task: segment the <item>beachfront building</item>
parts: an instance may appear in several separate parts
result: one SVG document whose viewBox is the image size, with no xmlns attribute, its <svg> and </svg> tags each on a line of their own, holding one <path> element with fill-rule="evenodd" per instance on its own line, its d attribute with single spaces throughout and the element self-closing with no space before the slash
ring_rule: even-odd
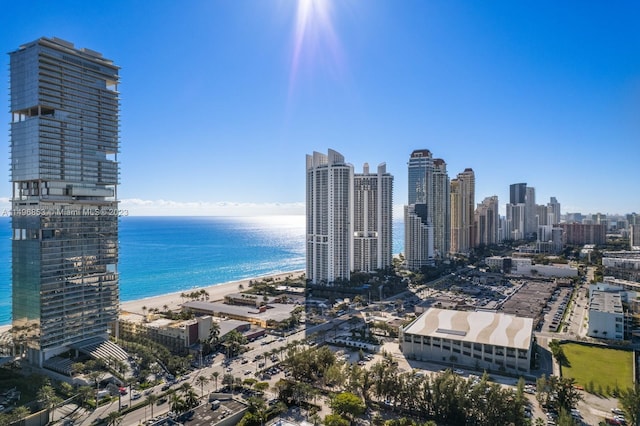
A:
<svg viewBox="0 0 640 426">
<path fill-rule="evenodd" d="M 353 255 L 353 271 L 371 272 L 389 267 L 392 263 L 393 176 L 386 171 L 386 164 L 380 164 L 375 173 L 370 173 L 368 164 L 364 163 L 363 172 L 354 174 Z"/>
<path fill-rule="evenodd" d="M 386 164 L 380 164 L 374 174 L 370 172 L 368 164 L 364 164 L 363 173 L 354 174 L 353 165 L 346 163 L 342 155 L 333 150 L 329 150 L 327 155 L 316 152 L 306 156 L 306 263 L 306 277 L 313 284 L 332 285 L 336 282 L 349 279 L 351 271 L 370 272 L 392 266 L 392 214 L 393 176 L 386 171 Z"/>
<path fill-rule="evenodd" d="M 186 320 L 176 320 L 156 315 L 151 313 L 143 315 L 129 312 L 122 312 L 119 317 L 117 325 L 119 330 L 119 337 L 134 341 L 138 338 L 148 339 L 165 347 L 175 354 L 186 354 L 192 348 L 207 340 L 210 336 L 213 322 L 217 323 L 218 333 L 218 340 L 222 340 L 230 331 L 235 330 L 246 335 L 251 333 L 251 326 L 249 322 L 230 319 L 220 320 L 205 315 Z M 265 329 L 257 331 L 258 335 L 264 334 Z"/>
<path fill-rule="evenodd" d="M 41 366 L 48 359 L 69 349 L 91 342 L 108 340 L 109 323 L 116 322 L 119 302 L 118 283 L 118 204 L 117 200 L 119 135 L 119 67 L 93 50 L 75 48 L 73 44 L 56 38 L 39 38 L 10 53 L 11 168 L 12 192 L 12 290 L 13 338 L 20 351 L 31 363 Z"/>
<path fill-rule="evenodd" d="M 288 321 L 300 305 L 296 304 L 280 303 L 271 303 L 258 307 L 254 307 L 243 305 L 232 305 L 220 302 L 198 301 L 190 301 L 182 304 L 182 309 L 189 312 L 193 313 L 197 316 L 206 315 L 228 319 L 233 319 L 247 322 L 263 328 L 275 328 L 280 324 Z"/>
<path fill-rule="evenodd" d="M 533 319 L 498 313 L 448 310 L 435 308 L 430 308 L 407 326 L 400 329 L 399 340 L 400 349 L 406 358 L 422 361 L 433 361 L 448 365 L 465 366 L 479 370 L 485 369 L 497 371 L 503 371 L 520 374 L 529 372 L 532 353 Z"/>
<path fill-rule="evenodd" d="M 330 149 L 327 155 L 317 152 L 306 156 L 306 277 L 311 283 L 329 285 L 339 280 L 349 280 L 352 268 L 351 260 L 353 227 L 353 165 L 346 163 L 342 154 Z"/>
<path fill-rule="evenodd" d="M 409 204 L 404 207 L 405 241 L 405 261 L 406 267 L 410 270 L 418 270 L 424 266 L 434 265 L 434 231 L 432 223 L 427 219 L 426 208 L 426 204 Z"/>
</svg>

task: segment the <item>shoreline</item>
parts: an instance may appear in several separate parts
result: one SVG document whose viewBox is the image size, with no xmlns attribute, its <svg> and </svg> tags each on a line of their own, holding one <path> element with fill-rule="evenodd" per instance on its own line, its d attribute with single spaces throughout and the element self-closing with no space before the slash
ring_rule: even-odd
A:
<svg viewBox="0 0 640 426">
<path fill-rule="evenodd" d="M 275 281 L 283 280 L 287 277 L 295 278 L 305 273 L 305 270 L 293 270 L 295 271 L 273 273 L 261 276 L 248 278 L 200 287 L 191 288 L 191 289 L 137 299 L 132 300 L 119 303 L 119 314 L 125 312 L 137 314 L 143 314 L 143 307 L 163 309 L 165 304 L 171 310 L 179 309 L 180 305 L 185 301 L 179 296 L 183 293 L 188 293 L 201 290 L 203 289 L 209 293 L 209 301 L 223 300 L 225 295 L 239 291 L 239 285 L 243 285 L 244 289 L 249 288 L 249 281 L 260 281 L 271 278 Z M 0 333 L 8 331 L 11 327 L 11 324 L 0 325 Z"/>
<path fill-rule="evenodd" d="M 186 294 L 197 291 L 204 290 L 209 294 L 209 301 L 216 301 L 223 300 L 225 295 L 232 293 L 239 292 L 239 286 L 242 285 L 244 289 L 249 288 L 249 281 L 260 281 L 271 278 L 275 281 L 283 280 L 287 277 L 295 278 L 305 273 L 305 270 L 293 270 L 295 271 L 282 272 L 232 281 L 192 288 L 187 290 L 175 292 L 128 301 L 120 302 L 120 312 L 138 313 L 143 314 L 143 307 L 148 309 L 153 308 L 163 309 L 166 304 L 171 311 L 177 309 L 185 301 L 179 296 L 184 293 Z"/>
</svg>

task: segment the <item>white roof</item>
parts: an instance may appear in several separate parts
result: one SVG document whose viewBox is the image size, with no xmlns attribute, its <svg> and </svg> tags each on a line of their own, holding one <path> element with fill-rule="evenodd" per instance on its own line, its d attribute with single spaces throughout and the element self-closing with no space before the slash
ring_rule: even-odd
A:
<svg viewBox="0 0 640 426">
<path fill-rule="evenodd" d="M 466 342 L 479 343 L 528 350 L 530 346 L 533 329 L 533 319 L 499 313 L 447 310 L 434 308 L 430 308 L 406 328 L 404 330 L 404 334 L 422 335 Z"/>
</svg>

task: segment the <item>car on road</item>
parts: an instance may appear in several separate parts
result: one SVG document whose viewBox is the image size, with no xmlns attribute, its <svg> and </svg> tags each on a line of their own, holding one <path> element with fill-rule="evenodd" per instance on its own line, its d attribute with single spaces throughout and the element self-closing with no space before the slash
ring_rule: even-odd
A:
<svg viewBox="0 0 640 426">
<path fill-rule="evenodd" d="M 459 369 L 455 369 L 452 371 L 456 374 L 461 375 L 465 374 L 464 370 Z"/>
</svg>

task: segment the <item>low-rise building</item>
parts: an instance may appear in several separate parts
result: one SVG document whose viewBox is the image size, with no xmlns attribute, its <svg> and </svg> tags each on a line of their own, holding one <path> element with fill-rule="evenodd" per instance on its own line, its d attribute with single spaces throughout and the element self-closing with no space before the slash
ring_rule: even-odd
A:
<svg viewBox="0 0 640 426">
<path fill-rule="evenodd" d="M 119 316 L 117 324 L 118 330 L 118 336 L 125 339 L 129 339 L 138 336 L 149 339 L 166 347 L 171 351 L 179 354 L 188 352 L 188 347 L 196 343 L 199 338 L 199 330 L 201 326 L 207 327 L 204 323 L 211 325 L 211 317 L 202 317 L 198 319 L 184 320 L 174 320 L 166 318 L 154 318 L 150 315 L 142 315 L 134 313 L 125 312 L 121 312 Z"/>
<path fill-rule="evenodd" d="M 499 256 L 493 256 L 485 258 L 485 262 L 487 266 L 495 270 L 502 271 L 510 271 L 511 267 L 511 257 Z"/>
<path fill-rule="evenodd" d="M 625 336 L 625 317 L 620 292 L 618 291 L 612 291 L 592 290 L 590 293 L 588 336 L 598 338 L 616 340 L 623 340 Z"/>
<path fill-rule="evenodd" d="M 485 369 L 518 373 L 529 373 L 531 360 L 533 327 L 533 319 L 499 313 L 458 311 L 431 308 L 407 326 L 400 329 L 399 341 L 400 349 L 407 358 L 425 361 L 433 361 L 448 364 L 463 365 L 480 370 Z"/>
<path fill-rule="evenodd" d="M 129 339 L 138 336 L 149 339 L 164 346 L 172 352 L 179 354 L 186 354 L 191 346 L 209 337 L 213 322 L 217 322 L 219 326 L 218 338 L 221 339 L 233 329 L 246 334 L 250 332 L 251 325 L 249 322 L 233 320 L 219 320 L 206 315 L 187 320 L 174 320 L 162 317 L 155 318 L 151 315 L 143 315 L 127 312 L 121 312 L 117 324 L 119 338 Z"/>
<path fill-rule="evenodd" d="M 604 251 L 602 257 L 602 264 L 605 269 L 605 274 L 621 279 L 640 282 L 640 251 Z"/>
<path fill-rule="evenodd" d="M 549 265 L 539 264 L 532 264 L 532 260 L 529 258 L 512 258 L 512 273 L 517 275 L 530 276 L 557 277 L 578 277 L 578 269 L 565 264 L 553 264 Z"/>
<path fill-rule="evenodd" d="M 219 302 L 197 301 L 190 301 L 182 305 L 183 310 L 188 310 L 198 315 L 208 315 L 245 321 L 264 328 L 268 328 L 273 325 L 288 320 L 294 312 L 292 311 L 300 305 L 288 304 L 272 303 L 258 307 L 254 307 L 242 305 L 231 305 Z"/>
</svg>

